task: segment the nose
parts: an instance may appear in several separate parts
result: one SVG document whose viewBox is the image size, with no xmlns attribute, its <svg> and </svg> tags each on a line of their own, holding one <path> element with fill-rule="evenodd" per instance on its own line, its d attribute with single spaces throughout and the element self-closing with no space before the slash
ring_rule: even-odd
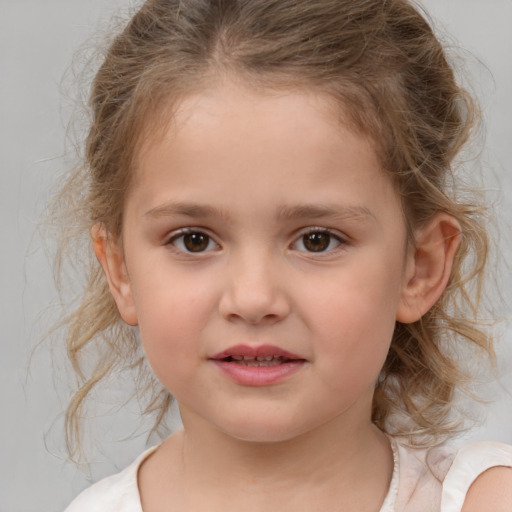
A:
<svg viewBox="0 0 512 512">
<path fill-rule="evenodd" d="M 242 321 L 252 325 L 277 323 L 287 317 L 290 311 L 290 302 L 285 292 L 283 275 L 279 271 L 279 266 L 270 255 L 245 254 L 230 258 L 227 267 L 226 284 L 219 305 L 219 310 L 222 316 L 230 321 Z"/>
</svg>

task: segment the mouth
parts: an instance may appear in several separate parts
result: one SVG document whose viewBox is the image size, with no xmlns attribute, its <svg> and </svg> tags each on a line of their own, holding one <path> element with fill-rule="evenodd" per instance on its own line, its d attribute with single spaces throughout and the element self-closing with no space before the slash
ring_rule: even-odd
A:
<svg viewBox="0 0 512 512">
<path fill-rule="evenodd" d="M 229 348 L 211 357 L 212 360 L 228 362 L 248 366 L 273 366 L 296 361 L 305 361 L 304 358 L 275 346 L 269 345 L 262 345 L 254 347 L 245 345 L 238 345 Z"/>
<path fill-rule="evenodd" d="M 209 359 L 231 379 L 242 385 L 251 386 L 266 386 L 275 384 L 286 379 L 305 365 L 306 359 L 274 346 L 266 345 L 255 347 L 237 345 L 215 355 Z"/>
<path fill-rule="evenodd" d="M 233 355 L 219 360 L 229 362 L 237 364 L 246 366 L 261 367 L 269 367 L 276 366 L 293 361 L 297 361 L 299 359 L 290 359 L 285 357 L 273 355 L 265 356 L 241 356 Z"/>
</svg>

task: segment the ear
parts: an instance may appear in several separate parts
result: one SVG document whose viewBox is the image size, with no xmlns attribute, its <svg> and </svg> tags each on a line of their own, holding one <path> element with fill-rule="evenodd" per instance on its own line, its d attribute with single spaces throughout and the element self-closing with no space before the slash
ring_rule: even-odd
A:
<svg viewBox="0 0 512 512">
<path fill-rule="evenodd" d="M 123 252 L 118 242 L 111 237 L 103 224 L 95 224 L 91 230 L 91 235 L 95 254 L 104 271 L 112 295 L 115 301 L 120 314 L 124 321 L 129 325 L 136 326 L 138 322 L 133 298 L 132 289 L 124 258 Z"/>
<path fill-rule="evenodd" d="M 420 319 L 438 301 L 448 284 L 455 256 L 460 243 L 461 229 L 457 220 L 448 214 L 441 213 L 436 215 L 433 219 L 415 233 L 415 246 L 411 248 L 410 252 L 407 257 L 404 286 L 400 303 L 397 312 L 397 321 L 404 323 L 411 323 Z"/>
</svg>

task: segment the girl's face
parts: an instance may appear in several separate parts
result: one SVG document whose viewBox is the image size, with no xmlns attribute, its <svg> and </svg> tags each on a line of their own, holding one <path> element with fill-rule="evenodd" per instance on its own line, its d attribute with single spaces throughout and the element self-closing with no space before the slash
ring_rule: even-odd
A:
<svg viewBox="0 0 512 512">
<path fill-rule="evenodd" d="M 404 302 L 403 290 L 412 274 L 405 227 L 397 194 L 381 168 L 370 142 L 339 123 L 338 114 L 324 96 L 299 92 L 260 93 L 234 85 L 223 85 L 183 100 L 164 137 L 156 139 L 139 156 L 139 167 L 125 206 L 121 263 L 124 273 L 117 302 L 126 322 L 139 325 L 145 353 L 156 375 L 179 402 L 185 426 L 195 420 L 242 440 L 273 441 L 289 439 L 335 421 L 356 426 L 369 425 L 374 385 L 386 357 L 396 321 Z"/>
</svg>

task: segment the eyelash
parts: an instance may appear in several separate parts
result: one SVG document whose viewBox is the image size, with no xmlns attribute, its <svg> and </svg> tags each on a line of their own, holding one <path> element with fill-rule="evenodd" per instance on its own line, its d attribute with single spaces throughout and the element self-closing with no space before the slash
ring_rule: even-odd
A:
<svg viewBox="0 0 512 512">
<path fill-rule="evenodd" d="M 298 238 L 292 243 L 290 247 L 305 253 L 319 255 L 327 254 L 340 249 L 340 246 L 343 246 L 347 244 L 347 240 L 340 234 L 328 228 L 320 227 L 308 227 L 300 232 Z M 320 250 L 316 251 L 307 249 L 304 244 L 305 237 L 310 236 L 315 234 L 327 236 L 327 245 L 324 249 L 320 244 L 322 244 L 322 240 L 320 237 L 317 242 L 320 246 Z M 336 244 L 335 247 L 328 248 L 334 240 Z M 297 244 L 302 244 L 303 248 L 301 249 L 297 249 Z"/>
<path fill-rule="evenodd" d="M 192 228 L 183 228 L 172 234 L 166 243 L 166 245 L 172 246 L 177 252 L 184 254 L 202 254 L 206 252 L 211 252 L 211 250 L 217 249 L 220 247 L 210 235 L 203 230 Z M 195 236 L 193 235 L 203 236 L 206 240 L 206 245 L 205 249 L 195 251 L 187 249 L 184 244 L 187 236 Z M 206 249 L 214 244 L 214 248 Z M 179 248 L 178 244 L 183 246 Z"/>
<path fill-rule="evenodd" d="M 322 255 L 329 254 L 347 244 L 347 240 L 337 232 L 333 232 L 331 229 L 322 227 L 309 227 L 300 231 L 294 241 L 290 246 L 291 249 L 309 254 Z M 172 234 L 166 244 L 181 254 L 198 255 L 206 253 L 220 248 L 219 244 L 209 234 L 202 230 L 197 228 L 183 228 Z M 305 244 L 305 238 L 312 235 L 319 235 L 318 239 L 312 243 L 317 244 L 318 250 L 308 250 Z M 199 236 L 196 240 L 198 250 L 194 251 L 185 245 L 187 236 Z M 336 245 L 331 247 L 333 240 Z M 188 241 L 194 242 L 194 239 Z M 322 239 L 322 236 L 326 237 Z"/>
</svg>

